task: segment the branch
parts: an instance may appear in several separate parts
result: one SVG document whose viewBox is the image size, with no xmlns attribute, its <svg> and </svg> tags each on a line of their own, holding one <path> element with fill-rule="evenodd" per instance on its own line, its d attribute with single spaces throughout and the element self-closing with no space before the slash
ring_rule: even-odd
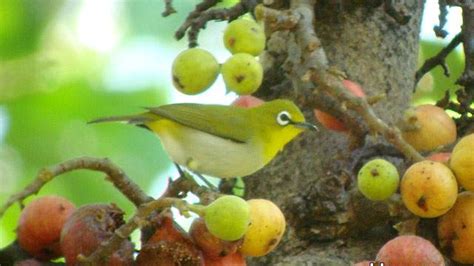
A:
<svg viewBox="0 0 474 266">
<path fill-rule="evenodd" d="M 462 38 L 464 50 L 465 58 L 465 68 L 463 73 L 456 83 L 461 85 L 465 87 L 466 92 L 469 94 L 474 95 L 474 3 L 468 4 L 467 3 L 462 6 L 463 21 L 462 32 Z"/>
<path fill-rule="evenodd" d="M 254 9 L 256 5 L 256 0 L 242 0 L 238 3 L 230 8 L 209 9 L 219 2 L 218 0 L 205 0 L 196 6 L 195 10 L 189 14 L 185 21 L 175 33 L 175 38 L 179 40 L 182 39 L 187 31 L 188 35 L 189 47 L 194 47 L 198 45 L 197 41 L 200 30 L 206 27 L 207 22 L 214 20 L 218 21 L 222 21 L 226 20 L 231 21 Z"/>
<path fill-rule="evenodd" d="M 448 14 L 447 5 L 446 0 L 439 0 L 439 2 L 438 3 L 440 12 L 439 17 L 439 25 L 436 25 L 433 29 L 437 37 L 440 37 L 444 39 L 447 35 L 448 33 L 445 29 L 444 31 L 444 27 L 446 24 L 447 20 L 446 18 Z"/>
<path fill-rule="evenodd" d="M 64 173 L 80 169 L 86 169 L 104 172 L 107 176 L 107 180 L 113 183 L 116 188 L 132 202 L 137 206 L 138 206 L 153 199 L 145 194 L 138 185 L 131 180 L 121 169 L 106 158 L 103 159 L 87 157 L 81 157 L 75 159 L 69 160 L 59 164 L 40 170 L 35 180 L 31 183 L 22 191 L 11 196 L 4 205 L 0 207 L 0 219 L 7 209 L 16 202 L 22 202 L 25 198 L 38 192 L 41 188 L 55 177 Z"/>
<path fill-rule="evenodd" d="M 172 0 L 164 0 L 165 4 L 165 9 L 162 13 L 161 15 L 164 17 L 166 17 L 174 13 L 176 13 L 176 11 L 172 5 Z"/>
<path fill-rule="evenodd" d="M 416 72 L 415 77 L 415 84 L 417 84 L 421 78 L 435 67 L 439 65 L 442 67 L 446 76 L 449 77 L 449 70 L 446 64 L 445 60 L 449 53 L 455 49 L 461 42 L 461 33 L 460 33 L 454 37 L 448 45 L 444 48 L 436 55 L 426 60 L 421 68 Z"/>
<path fill-rule="evenodd" d="M 151 213 L 158 210 L 158 211 L 172 206 L 178 208 L 182 214 L 186 215 L 190 210 L 197 213 L 202 212 L 202 209 L 197 206 L 190 204 L 183 200 L 174 198 L 159 198 L 161 199 L 150 201 L 140 206 L 137 210 L 134 216 L 130 218 L 128 222 L 124 224 L 114 231 L 113 236 L 106 241 L 102 242 L 100 246 L 89 256 L 87 257 L 80 255 L 79 259 L 83 265 L 103 265 L 106 259 L 110 258 L 111 254 L 120 247 L 121 243 L 129 237 L 133 231 L 140 227 L 142 227 L 147 224 L 148 218 Z"/>
<path fill-rule="evenodd" d="M 396 147 L 399 151 L 403 153 L 406 158 L 411 161 L 420 161 L 425 158 L 420 154 L 409 144 L 404 140 L 399 129 L 395 127 L 391 127 L 388 125 L 377 116 L 365 99 L 356 97 L 346 90 L 343 85 L 340 77 L 321 69 L 314 69 L 311 74 L 311 79 L 314 83 L 319 85 L 318 88 L 323 90 L 344 102 L 347 107 L 357 112 L 365 121 L 371 131 L 380 133 L 387 141 Z"/>
</svg>

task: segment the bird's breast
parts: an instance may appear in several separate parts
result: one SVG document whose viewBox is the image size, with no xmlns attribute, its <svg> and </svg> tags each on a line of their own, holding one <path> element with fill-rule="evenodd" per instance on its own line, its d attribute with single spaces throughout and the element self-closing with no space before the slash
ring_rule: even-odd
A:
<svg viewBox="0 0 474 266">
<path fill-rule="evenodd" d="M 264 166 L 264 152 L 262 147 L 251 142 L 237 142 L 217 136 L 179 124 L 173 121 L 166 119 L 161 119 L 146 125 L 159 136 L 164 148 L 172 160 L 177 163 L 187 167 L 196 172 L 222 178 L 226 178 L 250 175 Z"/>
</svg>

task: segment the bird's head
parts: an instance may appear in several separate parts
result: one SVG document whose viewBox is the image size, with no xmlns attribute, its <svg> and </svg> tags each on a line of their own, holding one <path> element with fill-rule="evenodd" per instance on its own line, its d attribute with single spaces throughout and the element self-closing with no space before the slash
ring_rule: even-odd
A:
<svg viewBox="0 0 474 266">
<path fill-rule="evenodd" d="M 300 109 L 292 102 L 288 100 L 274 100 L 265 103 L 258 107 L 254 108 L 256 113 L 257 121 L 260 125 L 261 131 L 259 138 L 261 140 L 265 143 L 266 157 L 273 156 L 285 146 L 290 141 L 305 130 L 317 130 L 316 126 L 306 121 Z"/>
</svg>

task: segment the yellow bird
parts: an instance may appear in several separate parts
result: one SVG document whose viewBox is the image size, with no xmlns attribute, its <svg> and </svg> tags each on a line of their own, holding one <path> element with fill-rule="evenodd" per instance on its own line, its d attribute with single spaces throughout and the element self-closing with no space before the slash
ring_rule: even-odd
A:
<svg viewBox="0 0 474 266">
<path fill-rule="evenodd" d="M 306 129 L 316 130 L 316 126 L 306 122 L 302 112 L 293 102 L 286 100 L 273 100 L 253 108 L 245 108 L 234 106 L 182 103 L 165 105 L 153 108 L 147 108 L 148 112 L 136 115 L 107 117 L 91 121 L 91 123 L 115 121 L 125 121 L 131 124 L 147 128 L 157 134 L 161 140 L 165 150 L 173 161 L 197 173 L 223 178 L 247 176 L 259 170 L 275 157 L 284 147 L 290 141 Z"/>
</svg>

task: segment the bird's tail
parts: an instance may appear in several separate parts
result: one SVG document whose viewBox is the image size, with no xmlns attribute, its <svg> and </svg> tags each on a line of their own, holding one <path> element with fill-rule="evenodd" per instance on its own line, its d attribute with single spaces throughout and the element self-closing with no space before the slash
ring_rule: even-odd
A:
<svg viewBox="0 0 474 266">
<path fill-rule="evenodd" d="M 114 116 L 99 118 L 88 122 L 88 124 L 96 123 L 109 122 L 126 122 L 130 124 L 137 125 L 142 125 L 148 122 L 150 122 L 156 120 L 156 116 L 155 119 L 152 114 L 148 113 L 141 113 L 143 114 L 132 115 L 118 116 Z"/>
</svg>

